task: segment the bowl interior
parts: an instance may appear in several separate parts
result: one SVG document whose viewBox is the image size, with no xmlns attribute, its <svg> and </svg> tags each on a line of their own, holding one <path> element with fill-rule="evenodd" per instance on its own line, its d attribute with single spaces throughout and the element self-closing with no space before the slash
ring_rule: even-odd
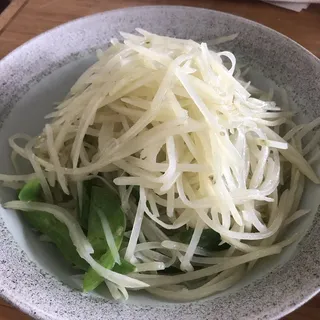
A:
<svg viewBox="0 0 320 320">
<path fill-rule="evenodd" d="M 40 133 L 45 122 L 44 116 L 52 110 L 54 103 L 61 101 L 77 78 L 95 61 L 94 49 L 106 46 L 110 38 L 116 35 L 117 30 L 132 32 L 138 26 L 160 34 L 185 38 L 191 38 L 197 41 L 207 41 L 216 37 L 239 32 L 238 38 L 232 42 L 222 45 L 221 49 L 226 49 L 231 51 L 244 62 L 248 63 L 253 67 L 248 76 L 253 84 L 262 89 L 267 90 L 271 87 L 275 88 L 277 104 L 282 104 L 279 88 L 285 89 L 294 108 L 298 113 L 298 123 L 310 120 L 320 115 L 320 111 L 315 104 L 320 97 L 320 93 L 315 83 L 306 83 L 305 79 L 317 79 L 320 70 L 314 67 L 313 57 L 308 53 L 302 54 L 303 49 L 275 33 L 244 20 L 239 21 L 233 17 L 204 10 L 198 11 L 193 15 L 191 9 L 171 14 L 160 11 L 156 14 L 168 19 L 158 25 L 152 22 L 150 17 L 144 17 L 136 23 L 142 13 L 132 10 L 133 21 L 127 22 L 120 26 L 123 21 L 122 14 L 109 16 L 111 28 L 101 27 L 105 20 L 102 16 L 97 25 L 92 24 L 94 20 L 84 21 L 77 31 L 87 28 L 91 31 L 85 35 L 85 43 L 78 33 L 76 39 L 72 39 L 67 48 L 46 60 L 42 60 L 44 54 L 48 54 L 52 49 L 43 37 L 37 44 L 41 47 L 39 68 L 34 66 L 36 56 L 27 56 L 27 63 L 31 61 L 30 74 L 23 74 L 22 80 L 17 84 L 17 78 L 13 78 L 6 82 L 0 94 L 4 101 L 2 110 L 0 106 L 0 127 L 1 173 L 13 173 L 10 157 L 10 149 L 7 142 L 9 137 L 16 133 L 26 133 L 32 136 Z M 72 288 L 79 288 L 79 282 L 72 275 L 76 273 L 63 259 L 54 247 L 47 243 L 39 241 L 39 237 L 26 225 L 20 215 L 10 210 L 0 209 L 0 216 L 18 244 L 31 260 Z M 250 274 L 246 275 L 240 283 L 222 293 L 217 294 L 216 297 L 225 297 L 240 291 L 244 287 L 265 275 L 296 256 L 297 244 L 292 244 L 279 255 L 265 259 L 259 262 Z M 311 225 L 320 203 L 320 188 L 307 182 L 301 208 L 310 208 L 312 213 L 294 223 L 287 232 L 291 234 L 298 231 L 307 231 Z M 128 303 L 138 305 L 165 305 L 169 302 L 159 300 L 143 293 L 134 294 Z M 1 188 L 0 193 L 1 202 L 16 198 L 15 192 Z M 22 59 L 18 51 L 3 61 L 3 65 L 13 63 L 10 59 Z M 107 291 L 99 291 L 95 294 L 108 297 Z M 14 88 L 4 92 L 11 80 Z M 35 54 L 36 47 L 31 47 L 31 53 Z M 98 39 L 89 39 L 94 34 Z M 0 85 L 3 76 L 0 71 Z M 59 30 L 54 30 L 60 36 Z M 205 300 L 212 300 L 211 296 Z M 79 48 L 73 49 L 76 44 Z M 183 12 L 184 16 L 178 16 Z M 68 30 L 72 33 L 72 27 Z M 18 67 L 21 62 L 16 63 Z"/>
</svg>

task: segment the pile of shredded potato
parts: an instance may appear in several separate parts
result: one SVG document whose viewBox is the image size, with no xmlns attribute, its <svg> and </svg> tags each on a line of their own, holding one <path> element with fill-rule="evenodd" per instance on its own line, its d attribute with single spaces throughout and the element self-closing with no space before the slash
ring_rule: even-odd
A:
<svg viewBox="0 0 320 320">
<path fill-rule="evenodd" d="M 230 287 L 252 268 L 257 259 L 280 253 L 282 248 L 297 240 L 299 234 L 289 238 L 283 237 L 286 226 L 310 211 L 299 208 L 305 177 L 319 184 L 319 179 L 310 165 L 319 158 L 319 132 L 303 147 L 303 138 L 320 123 L 319 118 L 306 125 L 294 125 L 291 111 L 282 111 L 272 100 L 272 93 L 268 96 L 244 81 L 241 69 L 236 66 L 236 58 L 230 51 L 216 52 L 209 50 L 207 44 L 155 35 L 137 28 L 139 35 L 121 33 L 125 41 L 111 40 L 111 46 L 104 52 L 98 50 L 98 61 L 85 72 L 73 86 L 65 100 L 46 118 L 50 120 L 39 137 L 32 138 L 22 135 L 13 136 L 9 142 L 14 151 L 13 156 L 19 155 L 30 161 L 35 173 L 15 176 L 0 175 L 0 179 L 8 184 L 39 178 L 47 203 L 37 204 L 14 201 L 7 204 L 6 208 L 43 210 L 51 213 L 68 226 L 71 237 L 80 255 L 105 279 L 113 296 L 118 297 L 120 292 L 127 298 L 126 288 L 145 288 L 153 294 L 170 299 L 183 301 L 201 298 Z M 71 194 L 75 200 L 82 197 L 82 181 L 98 176 L 105 182 L 115 184 L 131 227 L 126 233 L 128 245 L 118 253 L 108 233 L 108 223 L 105 230 L 116 260 L 121 255 L 137 267 L 136 272 L 126 276 L 105 269 L 91 257 L 92 248 L 74 217 L 77 206 L 71 202 L 66 210 L 59 203 L 61 196 L 53 193 L 53 187 L 59 185 L 60 193 Z M 229 249 L 212 253 L 198 245 L 203 231 L 210 228 L 220 235 L 222 244 L 229 243 Z M 193 230 L 190 243 L 183 243 L 174 236 L 182 227 Z M 140 194 L 137 206 L 131 199 L 131 192 L 137 185 Z M 162 271 L 173 266 L 182 272 L 166 276 Z M 21 148 L 16 139 L 26 140 L 26 145 Z"/>
</svg>

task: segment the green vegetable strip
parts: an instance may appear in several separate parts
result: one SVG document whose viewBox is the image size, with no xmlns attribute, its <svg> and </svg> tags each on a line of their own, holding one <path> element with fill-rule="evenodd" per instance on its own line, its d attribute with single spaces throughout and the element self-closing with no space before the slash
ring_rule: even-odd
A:
<svg viewBox="0 0 320 320">
<path fill-rule="evenodd" d="M 88 292 L 92 291 L 102 283 L 104 279 L 95 271 L 94 271 L 91 266 L 85 275 L 83 282 L 83 288 L 84 292 Z M 111 251 L 109 251 L 104 254 L 101 257 L 98 261 L 101 265 L 107 269 L 112 269 L 115 264 L 115 262 L 110 252 Z"/>
<path fill-rule="evenodd" d="M 119 197 L 111 190 L 107 187 L 102 188 L 96 186 L 92 186 L 89 218 L 88 223 L 88 238 L 94 249 L 94 258 L 103 266 L 108 269 L 112 269 L 114 267 L 115 263 L 108 246 L 102 226 L 100 217 L 99 216 L 99 212 L 104 214 L 108 221 L 117 249 L 119 249 L 121 245 L 126 225 L 125 216 L 121 208 L 121 203 Z M 103 278 L 96 273 L 91 267 L 85 275 L 83 283 L 83 288 L 85 292 L 94 290 L 99 284 L 103 282 Z"/>
<path fill-rule="evenodd" d="M 31 226 L 35 229 L 43 234 L 47 235 L 51 240 L 58 248 L 63 255 L 66 260 L 77 267 L 83 270 L 87 270 L 88 266 L 87 262 L 80 257 L 70 237 L 68 229 L 65 225 L 58 220 L 52 215 L 48 213 L 39 211 L 28 212 L 24 212 L 24 217 Z M 41 201 L 41 190 L 42 190 L 40 182 L 37 180 L 32 180 L 24 185 L 18 196 L 21 201 Z"/>
<path fill-rule="evenodd" d="M 78 210 L 80 223 L 82 227 L 86 230 L 88 230 L 88 224 L 90 208 L 90 199 L 91 195 L 92 181 L 88 180 L 83 182 L 82 199 L 78 199 Z M 80 203 L 81 201 L 81 205 L 80 207 Z"/>
<path fill-rule="evenodd" d="M 204 229 L 201 236 L 198 246 L 203 248 L 209 251 L 221 251 L 230 248 L 230 245 L 226 243 L 222 245 L 218 245 L 221 241 L 221 239 L 220 234 L 211 229 Z M 187 244 L 190 243 L 194 229 L 190 228 L 185 230 L 184 230 L 180 233 L 179 237 L 182 242 Z"/>
<path fill-rule="evenodd" d="M 99 259 L 99 263 L 108 269 L 112 269 L 112 271 L 125 275 L 135 271 L 136 267 L 127 261 L 123 259 L 121 259 L 121 265 L 115 263 L 110 251 L 108 251 Z M 83 289 L 86 293 L 92 291 L 103 282 L 103 278 L 96 273 L 91 267 L 86 274 L 84 278 L 83 285 Z"/>
<path fill-rule="evenodd" d="M 123 259 L 121 259 L 121 263 L 120 265 L 116 263 L 114 266 L 112 270 L 118 273 L 124 274 L 128 274 L 135 271 L 136 269 L 136 267 L 134 265 Z"/>
</svg>

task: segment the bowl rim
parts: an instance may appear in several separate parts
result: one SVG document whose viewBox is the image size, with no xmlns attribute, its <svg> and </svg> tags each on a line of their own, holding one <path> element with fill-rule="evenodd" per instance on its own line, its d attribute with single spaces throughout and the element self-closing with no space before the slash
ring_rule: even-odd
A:
<svg viewBox="0 0 320 320">
<path fill-rule="evenodd" d="M 283 38 L 289 41 L 291 45 L 295 46 L 297 50 L 300 50 L 301 54 L 307 55 L 312 58 L 316 66 L 320 68 L 320 59 L 301 45 L 295 41 L 275 30 L 262 24 L 246 18 L 221 11 L 198 7 L 189 6 L 167 5 L 156 5 L 154 6 L 136 6 L 116 9 L 98 13 L 82 17 L 57 26 L 32 38 L 11 52 L 0 60 L 0 66 L 6 64 L 8 60 L 18 58 L 28 47 L 36 42 L 40 39 L 52 34 L 66 27 L 75 27 L 82 22 L 92 20 L 113 13 L 124 13 L 129 14 L 137 10 L 151 10 L 149 11 L 165 10 L 169 11 L 178 9 L 187 10 L 210 11 L 214 14 L 218 14 L 227 17 L 231 18 L 246 24 L 250 24 L 274 35 L 279 38 Z M 313 288 L 306 289 L 297 296 L 290 300 L 290 306 L 284 300 L 277 304 L 277 311 L 272 314 L 261 312 L 261 318 L 276 319 L 282 317 L 298 308 L 320 292 L 320 278 L 317 276 L 313 278 L 314 282 Z M 34 305 L 30 305 L 23 300 L 15 299 L 14 295 L 14 291 L 9 288 L 5 291 L 0 286 L 0 297 L 24 312 L 38 319 L 50 319 L 54 320 L 58 319 L 51 314 L 47 314 L 44 310 L 39 309 Z M 0 214 L 0 226 L 3 226 L 8 236 L 12 237 L 10 232 L 3 223 L 3 220 Z M 303 237 L 308 238 L 312 232 L 313 228 Z M 49 276 L 58 281 L 53 275 Z M 251 284 L 244 287 L 247 288 L 253 285 Z M 316 216 L 319 218 L 319 209 Z M 270 272 L 274 274 L 277 270 Z M 60 283 L 61 287 L 66 285 Z M 26 255 L 23 251 L 22 255 Z M 40 270 L 38 266 L 35 267 Z"/>
</svg>

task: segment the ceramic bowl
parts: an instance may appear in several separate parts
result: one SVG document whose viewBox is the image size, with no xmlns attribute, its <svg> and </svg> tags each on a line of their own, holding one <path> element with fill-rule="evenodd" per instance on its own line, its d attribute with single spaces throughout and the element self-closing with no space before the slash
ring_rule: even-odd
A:
<svg viewBox="0 0 320 320">
<path fill-rule="evenodd" d="M 268 28 L 251 21 L 225 13 L 197 8 L 164 6 L 160 7 L 138 7 L 107 12 L 77 20 L 61 26 L 41 35 L 25 44 L 0 61 L 0 152 L 1 173 L 12 172 L 7 138 L 18 131 L 36 135 L 44 125 L 44 116 L 53 108 L 53 103 L 61 100 L 80 74 L 95 61 L 94 51 L 98 48 L 105 47 L 111 37 L 119 36 L 117 31 L 133 32 L 137 26 L 159 34 L 203 41 L 207 41 L 220 36 L 239 33 L 237 39 L 223 46 L 251 65 L 252 69 L 264 77 L 252 76 L 256 85 L 263 88 L 275 84 L 287 91 L 292 104 L 296 106 L 300 120 L 309 120 L 320 115 L 320 62 L 315 56 L 290 39 Z M 320 246 L 319 188 L 308 185 L 302 203 L 312 210 L 312 214 L 296 223 L 289 232 L 308 230 L 301 242 L 288 248 L 279 256 L 266 259 L 233 288 L 203 300 L 187 303 L 173 303 L 159 300 L 143 293 L 134 295 L 126 302 L 116 302 L 104 297 L 104 291 L 86 296 L 76 289 L 78 284 L 70 277 L 71 271 L 51 245 L 39 241 L 38 237 L 24 224 L 15 212 L 0 210 L 0 295 L 35 318 L 50 320 L 84 319 L 88 320 L 107 319 L 127 320 L 132 319 L 147 320 L 151 319 L 166 320 L 217 319 L 221 320 L 242 319 L 273 319 L 278 318 L 298 307 L 318 292 L 320 284 L 319 274 Z M 0 196 L 2 201 L 15 198 L 14 193 L 1 189 Z M 267 78 L 273 81 L 260 81 Z"/>
</svg>

